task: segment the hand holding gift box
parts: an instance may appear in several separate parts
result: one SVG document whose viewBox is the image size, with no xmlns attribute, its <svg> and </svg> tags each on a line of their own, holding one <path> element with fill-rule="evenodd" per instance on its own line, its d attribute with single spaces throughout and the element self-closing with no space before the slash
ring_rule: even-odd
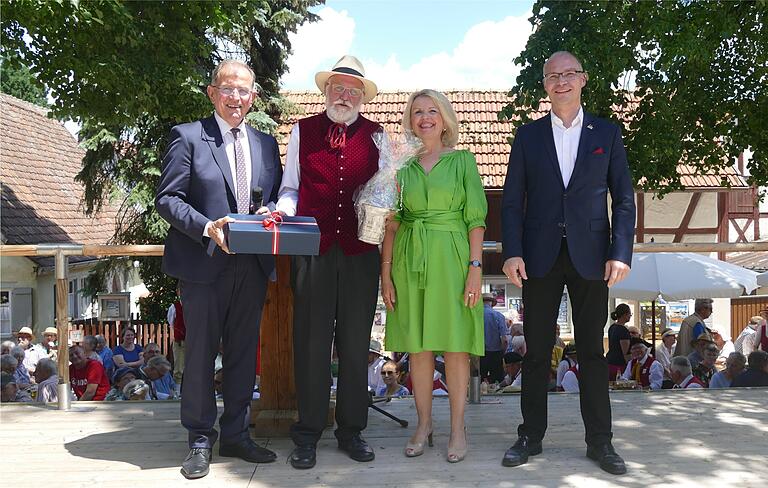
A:
<svg viewBox="0 0 768 488">
<path fill-rule="evenodd" d="M 387 134 L 383 131 L 374 133 L 372 137 L 379 150 L 379 169 L 361 190 L 357 196 L 355 204 L 358 218 L 358 237 L 361 241 L 378 245 L 383 241 L 387 216 L 393 211 L 398 210 L 400 191 L 396 177 L 398 170 L 417 154 L 419 145 L 417 140 L 398 134 Z"/>
</svg>

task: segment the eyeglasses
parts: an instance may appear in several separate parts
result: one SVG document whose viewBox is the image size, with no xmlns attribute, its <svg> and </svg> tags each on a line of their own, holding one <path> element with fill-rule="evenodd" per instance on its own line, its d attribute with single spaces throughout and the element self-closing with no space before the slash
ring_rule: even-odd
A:
<svg viewBox="0 0 768 488">
<path fill-rule="evenodd" d="M 240 97 L 244 98 L 252 93 L 252 90 L 246 88 L 238 87 L 222 87 L 215 85 L 210 85 L 219 90 L 223 95 L 228 96 L 232 96 L 236 94 Z"/>
<path fill-rule="evenodd" d="M 392 376 L 396 375 L 396 372 L 394 371 L 381 371 L 381 375 L 384 376 Z"/>
<path fill-rule="evenodd" d="M 561 73 L 555 72 L 545 74 L 543 78 L 546 83 L 553 83 L 557 82 L 561 79 L 564 79 L 568 82 L 574 81 L 580 74 L 584 74 L 586 72 L 582 70 L 569 70 Z"/>
<path fill-rule="evenodd" d="M 331 84 L 331 89 L 333 93 L 340 95 L 346 91 L 351 97 L 356 98 L 361 96 L 364 92 L 363 89 L 346 87 L 340 84 Z"/>
</svg>

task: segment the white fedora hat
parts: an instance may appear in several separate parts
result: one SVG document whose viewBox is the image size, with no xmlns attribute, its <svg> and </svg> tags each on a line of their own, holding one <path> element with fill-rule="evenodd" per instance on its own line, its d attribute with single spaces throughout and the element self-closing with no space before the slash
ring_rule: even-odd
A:
<svg viewBox="0 0 768 488">
<path fill-rule="evenodd" d="M 321 71 L 315 74 L 315 82 L 320 91 L 324 93 L 326 84 L 330 77 L 336 75 L 343 75 L 352 77 L 360 80 L 364 86 L 364 92 L 361 103 L 366 103 L 373 99 L 377 94 L 378 90 L 376 84 L 365 77 L 365 72 L 363 67 L 359 60 L 355 57 L 350 55 L 345 55 L 339 59 L 330 71 Z"/>
</svg>

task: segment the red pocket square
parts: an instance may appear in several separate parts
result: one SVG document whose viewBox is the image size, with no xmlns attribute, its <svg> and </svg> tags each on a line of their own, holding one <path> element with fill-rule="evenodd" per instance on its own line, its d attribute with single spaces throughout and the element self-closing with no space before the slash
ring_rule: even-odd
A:
<svg viewBox="0 0 768 488">
<path fill-rule="evenodd" d="M 605 152 L 602 147 L 599 147 L 592 151 L 592 154 L 599 155 L 604 154 Z"/>
</svg>

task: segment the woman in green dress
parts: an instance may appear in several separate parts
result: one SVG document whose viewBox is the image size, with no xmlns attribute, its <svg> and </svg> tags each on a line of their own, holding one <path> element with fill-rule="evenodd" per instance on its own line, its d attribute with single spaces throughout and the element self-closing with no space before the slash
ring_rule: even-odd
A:
<svg viewBox="0 0 768 488">
<path fill-rule="evenodd" d="M 484 355 L 483 313 L 480 293 L 482 276 L 481 259 L 487 204 L 474 156 L 471 152 L 453 149 L 459 137 L 457 115 L 445 95 L 432 90 L 422 90 L 411 95 L 406 106 L 402 124 L 406 132 L 419 138 L 423 146 L 417 156 L 398 172 L 397 178 L 401 191 L 401 208 L 388 223 L 382 250 L 382 296 L 388 309 L 386 341 L 387 350 L 410 353 L 410 371 L 418 416 L 418 427 L 406 445 L 405 456 L 414 457 L 422 454 L 426 443 L 432 445 L 432 391 L 435 351 L 444 353 L 451 414 L 451 431 L 446 460 L 456 463 L 464 459 L 467 447 L 464 413 L 469 375 L 469 354 Z"/>
</svg>

